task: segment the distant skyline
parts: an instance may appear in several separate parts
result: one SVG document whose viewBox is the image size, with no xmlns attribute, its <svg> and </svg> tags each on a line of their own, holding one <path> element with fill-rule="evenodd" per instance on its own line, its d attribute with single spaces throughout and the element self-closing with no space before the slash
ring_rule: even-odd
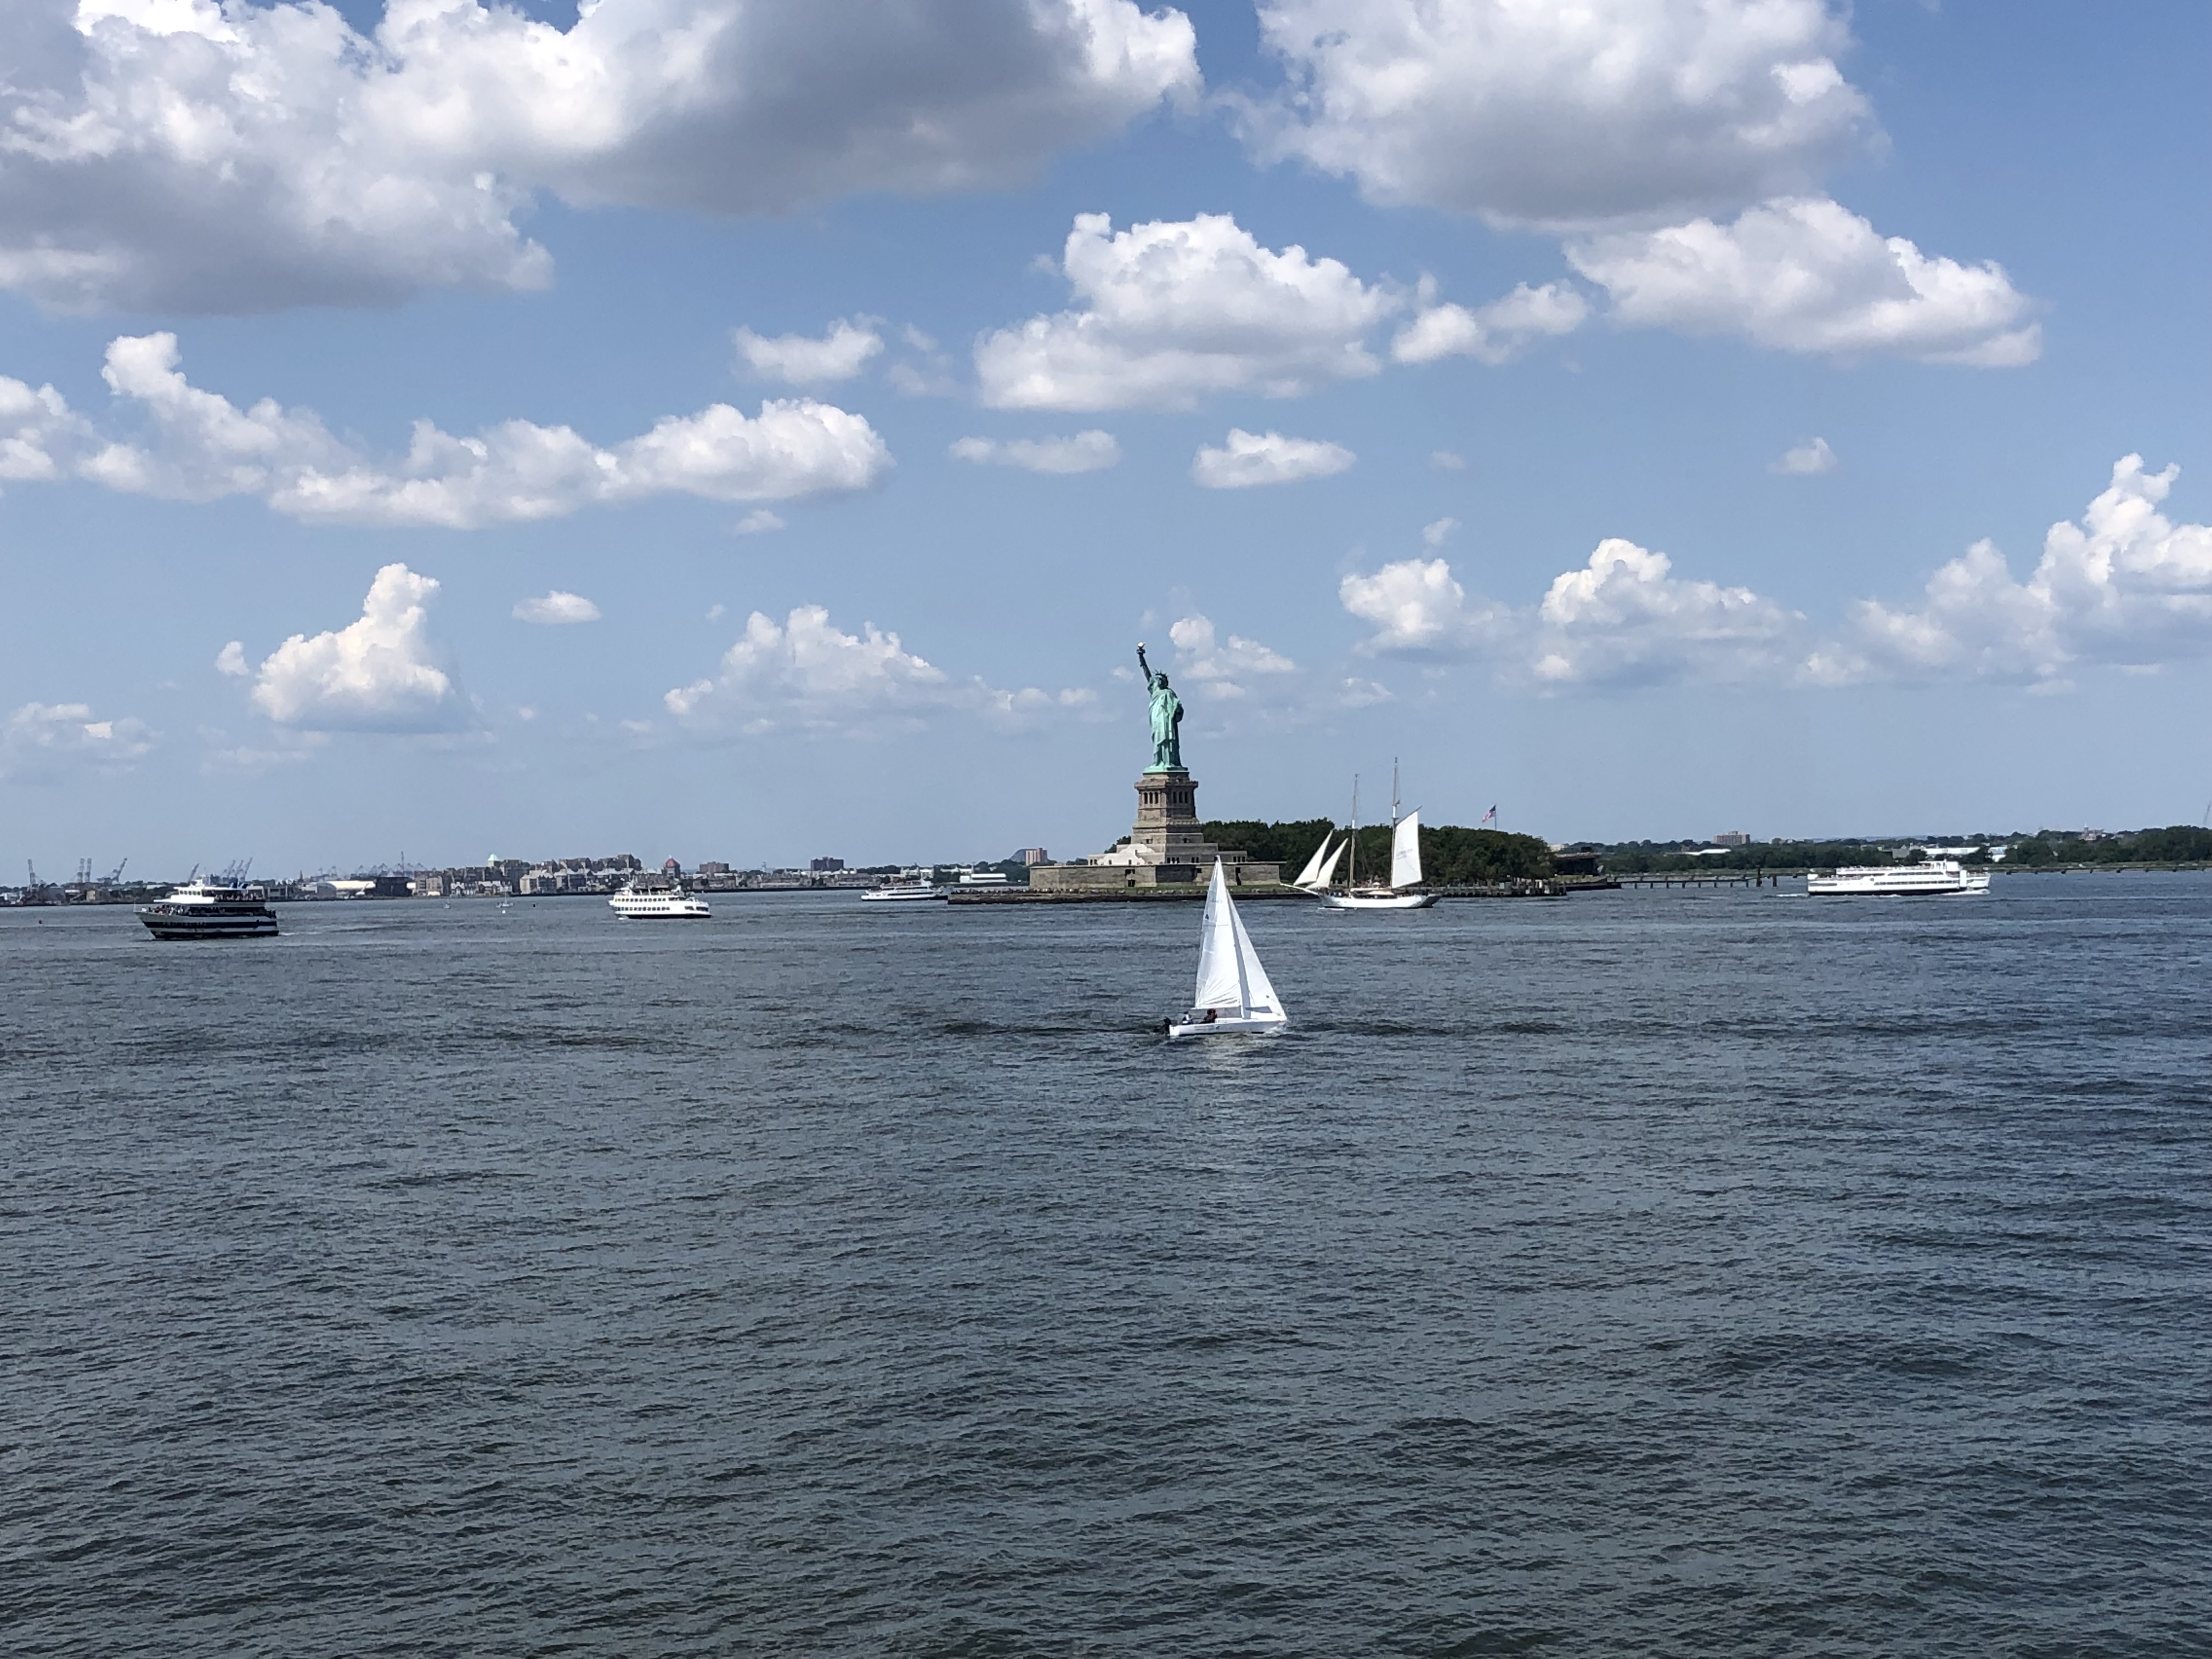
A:
<svg viewBox="0 0 2212 1659">
<path fill-rule="evenodd" d="M 2202 5 L 1610 0 L 1570 9 L 1462 0 L 1217 0 L 1148 11 L 1122 0 L 766 7 L 748 0 L 313 7 L 207 0 L 21 0 L 0 27 L 0 884 L 121 859 L 149 872 L 253 857 L 260 871 L 617 850 L 754 866 L 1100 850 L 1127 830 L 1146 745 L 1138 640 L 1186 698 L 1185 746 L 1208 818 L 1338 817 L 1401 763 L 1407 805 L 1564 841 L 1923 834 L 2202 823 L 2212 799 L 2212 318 L 2211 167 L 2199 114 L 2212 23 Z"/>
</svg>

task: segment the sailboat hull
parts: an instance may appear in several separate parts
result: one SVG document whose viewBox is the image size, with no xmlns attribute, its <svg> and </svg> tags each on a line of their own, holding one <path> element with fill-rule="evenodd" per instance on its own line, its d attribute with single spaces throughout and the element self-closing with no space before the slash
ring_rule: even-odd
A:
<svg viewBox="0 0 2212 1659">
<path fill-rule="evenodd" d="M 1429 908 L 1437 902 L 1438 895 L 1422 893 L 1324 893 L 1317 895 L 1327 908 L 1347 910 L 1401 910 Z"/>
<path fill-rule="evenodd" d="M 1240 1015 L 1232 1011 L 1224 1011 L 1211 1022 L 1186 1016 L 1182 1022 L 1170 1021 L 1166 1029 L 1170 1040 L 1219 1035 L 1263 1035 L 1280 1032 L 1288 1026 L 1287 1017 L 1280 1014 L 1261 1014 Z"/>
</svg>

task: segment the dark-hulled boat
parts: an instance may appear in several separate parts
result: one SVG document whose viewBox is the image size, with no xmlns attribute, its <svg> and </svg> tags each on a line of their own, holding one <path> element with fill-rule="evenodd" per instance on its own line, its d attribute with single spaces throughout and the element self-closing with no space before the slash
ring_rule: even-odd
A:
<svg viewBox="0 0 2212 1659">
<path fill-rule="evenodd" d="M 243 889 L 202 880 L 194 880 L 173 890 L 166 899 L 138 908 L 137 917 L 156 939 L 184 939 L 274 937 L 278 933 L 277 919 L 264 902 Z"/>
</svg>

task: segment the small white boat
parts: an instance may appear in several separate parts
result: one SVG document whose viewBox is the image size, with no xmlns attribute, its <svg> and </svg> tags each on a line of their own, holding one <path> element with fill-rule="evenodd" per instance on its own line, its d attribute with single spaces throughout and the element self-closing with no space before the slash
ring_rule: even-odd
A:
<svg viewBox="0 0 2212 1659">
<path fill-rule="evenodd" d="M 1808 876 L 1808 896 L 1959 896 L 1987 893 L 1992 877 L 1987 870 L 1968 871 L 1955 859 L 1904 866 L 1841 867 L 1832 874 Z"/>
<path fill-rule="evenodd" d="M 1394 763 L 1392 860 L 1389 884 L 1358 886 L 1356 863 L 1358 785 L 1355 777 L 1352 822 L 1344 846 L 1353 848 L 1352 864 L 1347 872 L 1346 890 L 1340 893 L 1328 890 L 1326 875 L 1310 888 L 1328 908 L 1339 910 L 1405 910 L 1432 907 L 1437 901 L 1437 895 L 1409 890 L 1418 887 L 1423 879 L 1419 844 L 1419 823 L 1418 811 L 1399 816 L 1396 769 Z M 1297 885 L 1308 885 L 1303 873 Z M 1327 867 L 1333 872 L 1334 859 Z"/>
<path fill-rule="evenodd" d="M 862 902 L 923 902 L 945 900 L 948 896 L 944 890 L 927 883 L 909 882 L 890 884 L 862 891 Z"/>
<path fill-rule="evenodd" d="M 1208 889 L 1202 925 L 1201 947 L 1193 1008 L 1179 1019 L 1167 1022 L 1169 1039 L 1236 1033 L 1271 1033 L 1283 1030 L 1289 1022 L 1227 890 L 1222 863 L 1217 859 Z"/>
<path fill-rule="evenodd" d="M 672 889 L 645 889 L 632 887 L 613 895 L 608 902 L 618 916 L 627 920 L 674 919 L 701 919 L 711 917 L 711 910 L 706 900 Z"/>
</svg>

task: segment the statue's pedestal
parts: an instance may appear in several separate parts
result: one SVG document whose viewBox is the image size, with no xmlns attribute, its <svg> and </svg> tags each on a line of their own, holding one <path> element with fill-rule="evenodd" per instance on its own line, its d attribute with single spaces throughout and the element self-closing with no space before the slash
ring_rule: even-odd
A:
<svg viewBox="0 0 2212 1659">
<path fill-rule="evenodd" d="M 1235 884 L 1275 884 L 1281 879 L 1279 865 L 1250 861 L 1242 851 L 1224 850 L 1205 840 L 1195 808 L 1196 780 L 1183 769 L 1146 770 L 1136 781 L 1137 815 L 1131 836 L 1108 852 L 1081 863 L 1039 866 L 1030 872 L 1030 887 L 1040 891 L 1085 891 L 1188 884 L 1206 882 L 1218 857 L 1229 881 Z"/>
</svg>

